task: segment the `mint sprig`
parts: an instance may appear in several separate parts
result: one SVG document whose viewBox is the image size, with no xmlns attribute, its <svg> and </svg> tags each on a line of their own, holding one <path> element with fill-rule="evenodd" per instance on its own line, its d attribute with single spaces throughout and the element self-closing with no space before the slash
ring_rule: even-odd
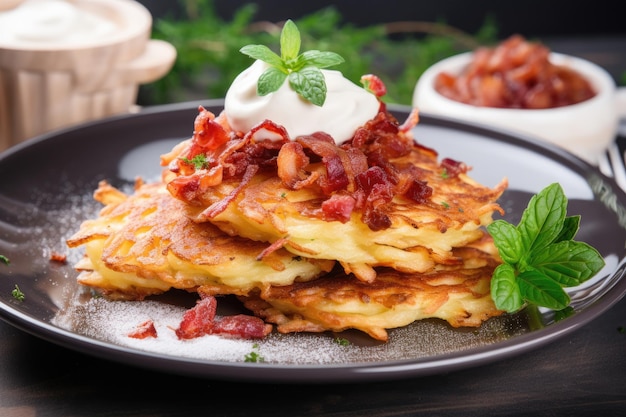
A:
<svg viewBox="0 0 626 417">
<path fill-rule="evenodd" d="M 599 272 L 605 265 L 604 259 L 596 249 L 586 243 L 573 240 L 579 228 L 580 216 L 567 216 L 567 199 L 559 183 L 553 183 L 545 188 L 531 199 L 521 218 L 519 224 L 515 226 L 503 220 L 496 220 L 487 227 L 504 263 L 498 266 L 494 272 L 491 283 L 491 295 L 497 308 L 509 312 L 519 311 L 526 303 L 549 308 L 557 311 L 565 309 L 570 304 L 570 298 L 563 288 L 579 285 Z"/>
<path fill-rule="evenodd" d="M 325 102 L 327 90 L 325 79 L 321 69 L 344 63 L 344 59 L 336 53 L 313 50 L 306 51 L 300 54 L 301 40 L 300 32 L 292 20 L 287 20 L 282 29 L 280 39 L 280 56 L 264 45 L 248 45 L 241 48 L 240 52 L 253 58 L 267 63 L 271 66 L 263 72 L 257 83 L 257 95 L 264 96 L 278 90 L 287 78 L 292 89 L 298 93 L 301 97 L 315 105 L 322 106 Z"/>
</svg>

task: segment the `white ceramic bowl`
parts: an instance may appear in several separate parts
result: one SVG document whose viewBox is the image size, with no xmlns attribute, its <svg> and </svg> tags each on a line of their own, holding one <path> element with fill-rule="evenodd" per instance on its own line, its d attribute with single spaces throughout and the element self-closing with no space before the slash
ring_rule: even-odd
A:
<svg viewBox="0 0 626 417">
<path fill-rule="evenodd" d="M 596 96 L 578 104 L 548 109 L 514 109 L 481 107 L 458 102 L 439 94 L 434 87 L 434 81 L 438 73 L 459 74 L 472 58 L 472 52 L 447 58 L 435 64 L 425 71 L 416 84 L 413 96 L 413 105 L 425 114 L 439 115 L 485 125 L 531 136 L 558 145 L 590 163 L 596 165 L 600 156 L 615 139 L 619 123 L 617 88 L 611 75 L 599 66 L 586 60 L 571 56 L 555 53 L 549 54 L 552 63 L 569 67 L 577 71 L 588 79 L 597 92 Z"/>
</svg>

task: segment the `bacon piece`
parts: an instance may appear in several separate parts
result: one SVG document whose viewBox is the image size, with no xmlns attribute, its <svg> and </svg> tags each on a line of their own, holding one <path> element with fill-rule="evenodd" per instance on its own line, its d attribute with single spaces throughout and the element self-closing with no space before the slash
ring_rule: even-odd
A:
<svg viewBox="0 0 626 417">
<path fill-rule="evenodd" d="M 419 123 L 419 112 L 417 108 L 413 108 L 407 118 L 403 124 L 399 126 L 399 131 L 403 132 L 407 132 L 409 131 Z"/>
<path fill-rule="evenodd" d="M 400 130 L 397 121 L 393 116 L 387 113 L 378 113 L 378 115 L 356 131 L 351 144 L 354 147 L 360 149 L 366 154 L 371 166 L 373 158 L 384 160 L 395 158 L 408 154 L 416 145 L 413 139 L 408 135 L 399 135 Z"/>
<path fill-rule="evenodd" d="M 130 337 L 137 339 L 145 339 L 149 337 L 153 338 L 157 338 L 157 331 L 154 324 L 153 320 L 147 320 L 137 326 L 137 328 L 127 335 Z"/>
<path fill-rule="evenodd" d="M 381 230 L 391 226 L 391 221 L 385 214 L 376 210 L 381 206 L 389 202 L 393 199 L 393 195 L 394 187 L 385 171 L 381 167 L 376 166 L 369 168 L 366 172 L 359 174 L 356 178 L 360 188 L 367 194 L 366 203 L 363 210 L 362 219 L 372 230 Z"/>
<path fill-rule="evenodd" d="M 216 149 L 228 141 L 230 138 L 228 134 L 220 124 L 215 122 L 215 115 L 200 105 L 198 109 L 199 113 L 194 122 L 194 126 L 193 139 L 194 143 L 205 151 Z"/>
<path fill-rule="evenodd" d="M 375 166 L 370 168 L 365 172 L 357 175 L 356 179 L 358 184 L 361 189 L 365 191 L 369 195 L 373 191 L 376 185 L 381 184 L 388 184 L 389 180 L 386 173 L 380 166 Z"/>
<path fill-rule="evenodd" d="M 177 176 L 167 183 L 167 189 L 174 197 L 184 201 L 194 201 L 199 193 L 200 188 L 201 172 L 190 176 Z"/>
<path fill-rule="evenodd" d="M 277 137 L 284 142 L 290 141 L 288 133 L 284 126 L 278 124 L 266 118 L 265 120 L 254 126 L 245 134 L 256 141 L 259 141 L 260 137 L 259 136 L 263 133 L 270 133 L 269 138 L 273 141 L 278 141 Z"/>
<path fill-rule="evenodd" d="M 404 196 L 418 203 L 424 203 L 428 201 L 432 195 L 433 190 L 425 181 L 415 180 L 409 185 L 408 189 L 404 194 Z"/>
<path fill-rule="evenodd" d="M 385 95 L 387 91 L 386 87 L 382 80 L 377 76 L 372 74 L 367 74 L 362 76 L 360 80 L 367 90 L 371 91 L 374 94 L 379 98 Z"/>
<path fill-rule="evenodd" d="M 215 115 L 201 106 L 199 106 L 199 112 L 194 122 L 194 130 L 192 138 L 178 145 L 169 153 L 161 156 L 161 165 L 167 164 L 169 170 L 180 175 L 190 175 L 200 169 L 208 169 L 216 165 L 212 155 L 225 153 L 220 149 L 227 144 L 231 137 L 230 133 L 215 119 Z M 199 155 L 204 155 L 206 161 L 205 166 L 199 167 L 192 161 Z"/>
<path fill-rule="evenodd" d="M 241 314 L 237 315 L 223 317 L 215 323 L 215 325 L 212 330 L 213 334 L 230 337 L 248 339 L 259 339 L 268 335 L 272 329 L 272 325 L 266 323 L 261 319 L 257 317 Z"/>
<path fill-rule="evenodd" d="M 441 167 L 445 170 L 446 175 L 450 177 L 455 177 L 462 173 L 467 173 L 470 169 L 470 167 L 464 163 L 455 160 L 450 158 L 445 158 L 440 163 Z"/>
<path fill-rule="evenodd" d="M 347 188 L 350 182 L 343 164 L 344 160 L 349 162 L 349 159 L 346 155 L 343 159 L 338 153 L 346 153 L 335 144 L 333 139 L 327 133 L 318 132 L 311 135 L 301 136 L 296 139 L 297 142 L 317 155 L 321 157 L 326 169 L 326 177 L 321 177 L 319 181 L 321 187 L 325 194 L 330 195 L 332 192 Z"/>
<path fill-rule="evenodd" d="M 342 163 L 342 159 L 337 154 L 333 154 L 322 159 L 326 167 L 327 174 L 326 181 L 322 183 L 322 188 L 326 194 L 346 188 L 350 182 L 345 169 Z"/>
<path fill-rule="evenodd" d="M 356 205 L 356 199 L 349 195 L 344 195 L 334 194 L 329 199 L 324 201 L 321 206 L 324 220 L 329 221 L 338 221 L 345 223 L 351 219 L 351 215 Z"/>
<path fill-rule="evenodd" d="M 50 256 L 50 261 L 52 261 L 58 263 L 65 264 L 67 261 L 67 256 L 64 254 L 57 252 L 52 252 Z"/>
<path fill-rule="evenodd" d="M 179 339 L 190 339 L 206 335 L 211 333 L 214 325 L 214 319 L 216 314 L 217 304 L 215 297 L 206 297 L 200 299 L 194 307 L 186 311 L 181 322 L 175 332 Z"/>
<path fill-rule="evenodd" d="M 298 189 L 309 183 L 312 177 L 305 172 L 305 168 L 309 165 L 310 160 L 306 155 L 301 144 L 296 142 L 290 142 L 283 145 L 279 152 L 277 160 L 277 175 L 286 186 L 292 189 Z M 305 181 L 308 177 L 309 181 Z"/>
<path fill-rule="evenodd" d="M 362 215 L 363 222 L 367 224 L 370 229 L 374 231 L 383 230 L 388 228 L 392 225 L 391 221 L 387 215 L 367 205 Z"/>
<path fill-rule="evenodd" d="M 212 334 L 238 338 L 253 339 L 263 338 L 272 331 L 272 325 L 265 323 L 261 318 L 241 314 L 216 318 L 217 304 L 217 299 L 213 296 L 204 294 L 199 290 L 200 298 L 194 307 L 186 311 L 178 328 L 175 332 L 179 339 L 190 339 Z"/>
</svg>

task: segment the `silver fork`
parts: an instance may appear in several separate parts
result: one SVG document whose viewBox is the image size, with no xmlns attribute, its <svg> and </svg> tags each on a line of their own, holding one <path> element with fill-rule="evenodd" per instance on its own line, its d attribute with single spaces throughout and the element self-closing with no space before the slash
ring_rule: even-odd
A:
<svg viewBox="0 0 626 417">
<path fill-rule="evenodd" d="M 599 160 L 598 167 L 601 172 L 606 175 L 614 178 L 616 182 L 622 189 L 626 191 L 626 154 L 621 154 L 617 143 L 615 140 Z M 626 88 L 620 90 L 618 105 L 618 114 L 621 115 L 617 133 L 618 137 L 626 138 Z"/>
<path fill-rule="evenodd" d="M 621 155 L 617 143 L 613 143 L 607 150 L 607 151 L 600 159 L 598 163 L 598 167 L 601 172 L 609 177 L 613 177 L 622 190 L 626 191 L 626 175 L 625 156 Z"/>
</svg>

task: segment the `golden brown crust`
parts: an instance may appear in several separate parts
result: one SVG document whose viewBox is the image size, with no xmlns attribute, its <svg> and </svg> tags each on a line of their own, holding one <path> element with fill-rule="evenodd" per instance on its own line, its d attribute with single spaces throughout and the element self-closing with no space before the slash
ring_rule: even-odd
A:
<svg viewBox="0 0 626 417">
<path fill-rule="evenodd" d="M 481 228 L 492 221 L 492 213 L 502 211 L 496 201 L 508 185 L 506 179 L 492 189 L 478 184 L 464 174 L 451 178 L 444 178 L 436 159 L 415 163 L 424 171 L 423 177 L 434 190 L 431 199 L 419 204 L 399 196 L 379 209 L 390 219 L 391 227 L 381 230 L 373 230 L 363 223 L 360 213 L 353 213 L 349 222 L 327 221 L 319 216 L 323 202 L 322 196 L 311 189 L 292 190 L 282 184 L 278 177 L 262 173 L 257 174 L 222 212 L 210 218 L 198 207 L 194 219 L 199 222 L 210 221 L 228 234 L 246 237 L 254 240 L 272 242 L 283 240 L 283 246 L 293 253 L 319 259 L 336 259 L 345 266 L 347 272 L 354 272 L 365 281 L 372 280 L 372 268 L 384 266 L 407 272 L 424 272 L 435 264 L 456 261 L 450 249 L 468 244 L 481 236 Z M 235 180 L 226 180 L 203 194 L 219 205 L 238 184 Z"/>
<path fill-rule="evenodd" d="M 387 268 L 378 270 L 376 279 L 370 283 L 364 283 L 338 269 L 316 280 L 281 287 L 271 286 L 256 294 L 242 298 L 245 306 L 267 321 L 276 324 L 279 332 L 286 333 L 308 331 L 330 331 L 339 332 L 351 328 L 361 330 L 377 340 L 387 341 L 387 329 L 404 326 L 423 318 L 439 318 L 446 321 L 453 327 L 478 327 L 485 319 L 502 314 L 494 305 L 490 295 L 490 280 L 493 270 L 500 262 L 498 257 L 471 247 L 455 248 L 455 255 L 464 260 L 462 264 L 445 266 L 440 265 L 425 273 L 406 274 Z"/>
<path fill-rule="evenodd" d="M 221 288 L 220 292 L 231 294 L 245 294 L 252 289 L 269 284 L 285 284 L 297 279 L 312 279 L 332 268 L 333 261 L 308 261 L 283 250 L 274 251 L 261 259 L 257 259 L 268 244 L 237 237 L 228 236 L 209 223 L 201 224 L 194 222 L 187 216 L 185 204 L 171 197 L 162 183 L 146 184 L 139 187 L 132 195 L 127 196 L 103 181 L 96 192 L 98 200 L 110 202 L 102 209 L 99 218 L 85 221 L 80 228 L 66 243 L 71 247 L 86 246 L 87 258 L 78 263 L 77 267 L 85 272 L 78 278 L 81 283 L 102 289 L 111 295 L 126 298 L 140 298 L 175 288 L 194 291 L 200 286 Z"/>
</svg>

